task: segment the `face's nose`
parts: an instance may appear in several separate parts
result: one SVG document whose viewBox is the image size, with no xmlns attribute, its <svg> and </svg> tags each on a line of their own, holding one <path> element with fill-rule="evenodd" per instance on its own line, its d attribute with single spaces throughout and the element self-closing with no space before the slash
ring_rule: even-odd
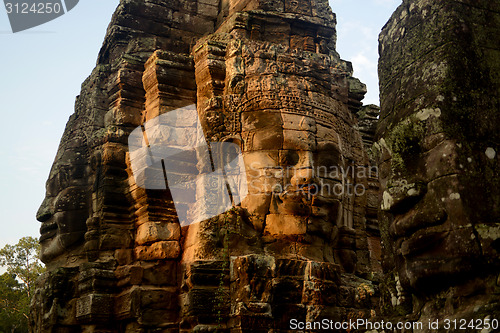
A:
<svg viewBox="0 0 500 333">
<path fill-rule="evenodd" d="M 301 187 L 299 186 L 310 185 L 314 183 L 313 155 L 311 151 L 304 151 L 299 153 L 300 159 L 299 157 L 299 162 L 295 165 L 293 175 L 290 181 L 292 186 Z"/>
<path fill-rule="evenodd" d="M 51 199 L 46 197 L 39 208 L 36 214 L 36 219 L 40 222 L 45 222 L 51 218 L 53 214 L 51 206 Z"/>
</svg>

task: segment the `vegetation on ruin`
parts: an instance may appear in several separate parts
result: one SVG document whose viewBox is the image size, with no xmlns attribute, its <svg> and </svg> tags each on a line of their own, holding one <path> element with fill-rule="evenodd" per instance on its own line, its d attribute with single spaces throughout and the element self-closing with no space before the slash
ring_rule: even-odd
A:
<svg viewBox="0 0 500 333">
<path fill-rule="evenodd" d="M 418 121 L 415 117 L 411 117 L 396 125 L 391 131 L 387 137 L 387 141 L 392 153 L 392 167 L 394 172 L 400 172 L 405 170 L 405 165 L 408 158 L 417 154 L 420 150 L 420 143 L 425 133 L 425 129 L 422 123 Z"/>
<path fill-rule="evenodd" d="M 28 332 L 28 323 L 30 302 L 34 289 L 35 281 L 44 270 L 43 266 L 39 259 L 40 244 L 37 239 L 30 237 L 23 237 L 14 245 L 6 245 L 0 251 L 0 266 L 7 270 L 4 274 L 0 275 L 0 333 L 24 332 Z"/>
</svg>

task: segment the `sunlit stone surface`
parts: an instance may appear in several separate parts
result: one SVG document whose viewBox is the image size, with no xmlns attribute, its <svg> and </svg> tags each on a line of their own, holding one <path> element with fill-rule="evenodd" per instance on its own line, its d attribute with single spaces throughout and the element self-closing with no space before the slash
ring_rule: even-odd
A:
<svg viewBox="0 0 500 333">
<path fill-rule="evenodd" d="M 246 1 L 191 0 L 179 1 L 123 1 L 115 12 L 98 59 L 98 65 L 86 81 L 66 129 L 47 184 L 47 196 L 40 209 L 42 257 L 49 270 L 38 282 L 31 319 L 33 332 L 210 332 L 277 332 L 289 330 L 290 320 L 310 321 L 328 319 L 335 322 L 377 316 L 380 246 L 376 216 L 378 181 L 376 171 L 365 150 L 371 143 L 378 112 L 376 106 L 361 108 L 366 86 L 353 77 L 351 63 L 341 60 L 335 49 L 335 17 L 326 0 Z"/>
</svg>

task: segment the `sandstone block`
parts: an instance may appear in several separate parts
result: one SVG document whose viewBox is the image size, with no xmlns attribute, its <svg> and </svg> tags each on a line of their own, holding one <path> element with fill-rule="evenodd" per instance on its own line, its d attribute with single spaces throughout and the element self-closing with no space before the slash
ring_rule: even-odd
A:
<svg viewBox="0 0 500 333">
<path fill-rule="evenodd" d="M 148 260 L 171 259 L 176 259 L 180 254 L 181 249 L 178 241 L 161 241 L 152 244 L 148 246 L 138 246 L 134 248 L 135 253 L 135 257 L 139 260 L 143 260 L 148 261 Z"/>
<path fill-rule="evenodd" d="M 160 327 L 164 327 L 170 325 L 175 325 L 178 317 L 178 311 L 168 310 L 160 309 L 162 310 L 154 309 L 145 309 L 138 318 L 138 322 L 144 326 Z M 170 330 L 171 333 L 178 332 L 174 330 Z M 161 331 L 162 332 L 169 332 L 169 330 Z"/>
<path fill-rule="evenodd" d="M 304 281 L 304 290 L 301 301 L 303 304 L 318 305 L 337 305 L 337 300 L 338 286 L 333 283 L 309 281 Z"/>
<path fill-rule="evenodd" d="M 219 310 L 224 314 L 228 314 L 230 307 L 229 301 L 230 297 L 229 292 L 227 289 L 220 290 L 219 288 L 192 288 L 188 294 L 189 301 L 187 310 L 190 315 L 195 315 L 201 317 L 216 317 Z"/>
<path fill-rule="evenodd" d="M 325 281 L 332 282 L 336 284 L 340 284 L 341 282 L 340 278 L 341 268 L 339 265 L 331 263 L 321 262 L 316 262 L 310 261 L 308 266 L 308 270 L 307 275 L 309 279 L 314 280 Z"/>
<path fill-rule="evenodd" d="M 113 299 L 112 295 L 104 294 L 91 294 L 78 298 L 76 306 L 76 316 L 78 320 L 82 322 L 91 321 L 93 322 L 98 321 L 105 321 L 109 319 L 113 313 Z"/>
<path fill-rule="evenodd" d="M 130 249 L 116 249 L 115 252 L 114 256 L 117 261 L 119 265 L 127 265 L 131 263 L 133 259 L 133 251 Z"/>
<path fill-rule="evenodd" d="M 155 222 L 146 222 L 141 225 L 137 228 L 137 232 L 136 236 L 135 241 L 138 245 L 148 244 L 160 241 L 166 241 L 179 240 L 181 232 L 180 231 L 180 225 L 177 223 Z"/>
<path fill-rule="evenodd" d="M 131 231 L 126 229 L 116 228 L 109 228 L 106 234 L 101 235 L 100 240 L 100 247 L 103 251 L 103 249 L 108 249 L 113 250 L 117 248 L 126 248 L 132 245 L 132 240 Z"/>
<path fill-rule="evenodd" d="M 293 277 L 301 279 L 305 277 L 306 272 L 308 269 L 309 262 L 303 260 L 281 259 L 277 259 L 275 267 L 276 272 L 276 276 L 283 277 Z"/>
<path fill-rule="evenodd" d="M 266 128 L 270 128 L 270 129 L 274 127 L 281 128 L 282 118 L 281 114 L 279 112 L 265 111 L 267 112 L 261 111 L 250 111 L 248 112 L 243 112 L 241 116 L 242 128 L 249 131 L 253 130 Z"/>
<path fill-rule="evenodd" d="M 198 3 L 198 10 L 199 14 L 206 16 L 210 16 L 213 17 L 217 16 L 218 12 L 218 7 L 219 6 L 210 4 L 202 3 Z"/>
<path fill-rule="evenodd" d="M 143 275 L 143 268 L 139 266 L 119 266 L 115 271 L 115 275 L 118 280 L 118 286 L 129 285 L 136 285 L 141 283 Z"/>
<path fill-rule="evenodd" d="M 178 281 L 177 272 L 178 274 L 177 262 L 172 260 L 167 261 L 163 261 L 160 263 L 149 264 L 145 264 L 142 266 L 143 270 L 143 280 L 145 284 L 150 285 L 166 285 L 173 286 L 177 285 Z"/>
<path fill-rule="evenodd" d="M 271 202 L 271 194 L 263 193 L 257 194 L 249 194 L 242 202 L 242 207 L 246 209 L 250 215 L 255 215 L 262 216 L 269 212 L 269 206 Z"/>
<path fill-rule="evenodd" d="M 123 292 L 115 297 L 114 305 L 114 309 L 115 317 L 119 319 L 131 318 L 136 316 L 139 309 L 138 305 L 139 303 L 139 288 L 141 288 L 137 286 L 133 286 L 127 289 Z"/>
<path fill-rule="evenodd" d="M 300 130 L 301 131 L 293 130 L 284 130 L 283 133 L 284 140 L 283 149 L 297 150 L 316 151 L 316 142 L 314 134 L 309 132 Z"/>
<path fill-rule="evenodd" d="M 250 152 L 244 152 L 243 157 L 245 164 L 247 167 L 247 173 L 252 176 L 256 176 L 262 172 L 262 169 L 276 164 L 278 160 L 279 151 L 252 151 Z"/>
<path fill-rule="evenodd" d="M 177 298 L 177 293 L 175 289 L 159 288 L 154 288 L 152 289 L 142 289 L 140 292 L 140 300 L 141 308 L 148 309 L 158 310 L 162 309 L 169 310 L 175 310 L 178 306 Z"/>
<path fill-rule="evenodd" d="M 266 225 L 263 232 L 271 235 L 301 235 L 306 234 L 307 230 L 307 218 L 305 217 L 291 215 L 287 215 L 269 214 L 266 218 Z"/>
<path fill-rule="evenodd" d="M 311 117 L 306 117 L 301 115 L 289 114 L 284 113 L 281 115 L 283 123 L 283 128 L 286 130 L 308 131 L 313 132 L 317 131 L 315 119 Z"/>
<path fill-rule="evenodd" d="M 231 287 L 231 294 L 236 300 L 243 301 L 247 305 L 251 303 L 260 304 L 266 304 L 271 301 L 273 284 L 272 283 L 272 278 L 274 275 L 274 268 L 275 260 L 272 256 L 256 255 L 249 255 L 233 258 L 231 264 L 231 280 L 234 281 Z M 248 309 L 249 311 L 262 313 L 257 308 L 252 310 Z"/>
<path fill-rule="evenodd" d="M 242 135 L 243 138 L 247 138 L 245 144 L 248 148 L 247 151 L 275 150 L 281 148 L 283 145 L 283 135 L 281 129 L 275 130 L 271 130 L 267 129 L 251 132 L 243 132 Z"/>
</svg>

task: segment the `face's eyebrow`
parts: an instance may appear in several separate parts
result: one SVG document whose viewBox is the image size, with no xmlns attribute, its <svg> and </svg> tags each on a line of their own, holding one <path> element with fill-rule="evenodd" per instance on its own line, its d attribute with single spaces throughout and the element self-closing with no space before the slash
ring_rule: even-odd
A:
<svg viewBox="0 0 500 333">
<path fill-rule="evenodd" d="M 340 151 L 340 147 L 339 146 L 336 142 L 330 141 L 318 141 L 317 145 L 317 149 L 320 150 L 330 151 L 334 150 L 336 151 Z"/>
</svg>

